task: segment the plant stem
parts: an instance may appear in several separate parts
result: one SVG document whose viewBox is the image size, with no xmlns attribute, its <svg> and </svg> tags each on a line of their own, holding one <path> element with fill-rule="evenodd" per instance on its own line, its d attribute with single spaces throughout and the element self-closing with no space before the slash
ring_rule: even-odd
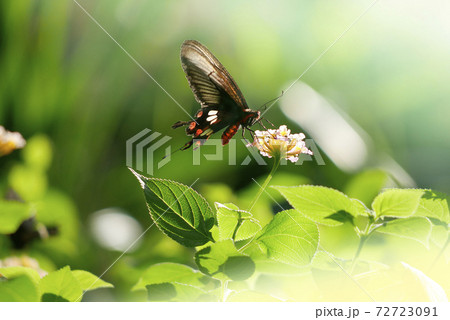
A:
<svg viewBox="0 0 450 320">
<path fill-rule="evenodd" d="M 281 160 L 281 157 L 275 157 L 274 160 L 273 166 L 270 173 L 269 174 L 264 182 L 256 196 L 251 205 L 249 211 L 252 209 L 262 194 L 271 180 L 279 165 Z"/>
<path fill-rule="evenodd" d="M 352 261 L 351 269 L 350 270 L 350 274 L 352 274 L 354 270 L 355 265 L 358 258 L 364 245 L 364 244 L 368 238 L 368 235 L 361 235 L 358 247 L 356 252 Z"/>
</svg>

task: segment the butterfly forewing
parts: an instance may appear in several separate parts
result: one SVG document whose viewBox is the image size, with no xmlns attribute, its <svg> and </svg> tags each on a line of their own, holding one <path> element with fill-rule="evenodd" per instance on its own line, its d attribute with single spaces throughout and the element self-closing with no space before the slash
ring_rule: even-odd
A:
<svg viewBox="0 0 450 320">
<path fill-rule="evenodd" d="M 218 60 L 205 46 L 194 40 L 188 40 L 183 43 L 181 49 L 181 58 L 182 66 L 186 74 L 188 81 L 197 101 L 203 106 L 208 105 L 215 105 L 220 104 L 222 99 L 226 98 L 226 94 L 243 110 L 248 108 L 245 100 L 242 94 L 234 80 L 228 72 Z"/>
</svg>

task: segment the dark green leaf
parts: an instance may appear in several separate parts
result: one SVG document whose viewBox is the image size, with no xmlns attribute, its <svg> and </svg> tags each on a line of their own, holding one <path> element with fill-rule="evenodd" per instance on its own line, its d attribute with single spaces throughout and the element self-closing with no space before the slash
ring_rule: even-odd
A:
<svg viewBox="0 0 450 320">
<path fill-rule="evenodd" d="M 41 302 L 68 302 L 70 301 L 66 299 L 61 296 L 50 293 L 44 293 L 41 298 Z"/>
<path fill-rule="evenodd" d="M 195 256 L 195 260 L 200 270 L 206 274 L 221 280 L 234 280 L 238 281 L 245 280 L 253 274 L 255 270 L 255 265 L 251 258 L 237 251 L 232 240 L 226 240 L 214 243 L 198 251 Z"/>
<path fill-rule="evenodd" d="M 173 282 L 175 283 L 163 283 L 147 285 L 146 287 L 149 301 L 184 301 L 182 302 L 197 301 L 201 297 L 207 295 L 207 292 L 201 288 L 190 285 L 179 283 Z"/>
<path fill-rule="evenodd" d="M 183 245 L 189 247 L 200 246 L 210 241 L 213 241 L 212 236 L 210 231 L 215 223 L 215 216 L 208 203 L 204 198 L 191 188 L 182 184 L 168 180 L 149 178 L 143 176 L 130 169 L 138 179 L 143 189 L 151 217 L 160 230 L 173 239 Z"/>
</svg>

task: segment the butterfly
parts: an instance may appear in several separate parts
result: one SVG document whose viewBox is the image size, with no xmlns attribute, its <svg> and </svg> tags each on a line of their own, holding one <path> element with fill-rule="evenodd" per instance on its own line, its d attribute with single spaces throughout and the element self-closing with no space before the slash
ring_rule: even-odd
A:
<svg viewBox="0 0 450 320">
<path fill-rule="evenodd" d="M 236 83 L 230 74 L 214 55 L 203 45 L 197 41 L 193 40 L 186 40 L 181 47 L 181 63 L 190 87 L 197 101 L 201 104 L 201 109 L 197 111 L 194 121 L 179 121 L 172 125 L 172 128 L 177 128 L 182 126 L 186 126 L 186 134 L 194 137 L 179 150 L 187 150 L 196 140 L 196 144 L 200 145 L 206 141 L 211 135 L 223 129 L 225 129 L 222 135 L 222 145 L 226 145 L 242 126 L 242 133 L 244 138 L 245 128 L 252 132 L 249 128 L 261 119 L 261 112 L 249 109 L 244 97 Z"/>
</svg>

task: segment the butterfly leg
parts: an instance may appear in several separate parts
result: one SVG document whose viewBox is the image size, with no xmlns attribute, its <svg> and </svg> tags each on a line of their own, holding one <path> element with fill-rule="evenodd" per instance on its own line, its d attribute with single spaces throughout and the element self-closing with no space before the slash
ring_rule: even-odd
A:
<svg viewBox="0 0 450 320">
<path fill-rule="evenodd" d="M 194 139 L 190 140 L 192 141 L 187 142 L 184 146 L 179 149 L 180 150 L 185 150 L 191 147 L 194 141 Z"/>
<path fill-rule="evenodd" d="M 261 125 L 259 126 L 263 127 L 266 131 L 268 130 L 266 126 L 263 124 L 261 120 L 257 122 Z"/>
<path fill-rule="evenodd" d="M 175 123 L 172 126 L 173 129 L 183 126 L 187 125 L 192 121 L 179 121 Z"/>
<path fill-rule="evenodd" d="M 245 136 L 245 130 L 247 129 L 250 133 L 254 141 L 254 130 L 251 129 L 247 127 L 242 127 L 242 136 L 245 141 L 247 144 L 247 146 L 251 145 L 252 143 L 247 140 Z"/>
<path fill-rule="evenodd" d="M 273 126 L 271 127 L 275 127 L 275 126 L 272 122 L 265 118 L 261 118 L 266 121 L 271 125 Z"/>
</svg>

